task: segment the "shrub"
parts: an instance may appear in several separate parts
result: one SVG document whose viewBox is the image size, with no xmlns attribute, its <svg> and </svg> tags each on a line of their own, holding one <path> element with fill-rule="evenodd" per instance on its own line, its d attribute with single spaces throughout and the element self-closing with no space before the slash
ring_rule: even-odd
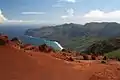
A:
<svg viewBox="0 0 120 80">
<path fill-rule="evenodd" d="M 69 61 L 73 61 L 75 60 L 71 57 L 69 57 Z"/>
<path fill-rule="evenodd" d="M 10 40 L 14 42 L 19 45 L 20 45 L 24 44 L 16 37 L 15 37 Z"/>
<path fill-rule="evenodd" d="M 91 56 L 92 60 L 96 60 L 96 56 L 93 55 Z"/>
<path fill-rule="evenodd" d="M 119 61 L 120 61 L 120 58 L 116 59 Z"/>
<path fill-rule="evenodd" d="M 117 59 L 115 60 L 120 61 L 120 58 L 118 57 L 115 58 Z"/>
<path fill-rule="evenodd" d="M 15 37 L 10 40 L 12 41 L 18 41 L 20 40 L 16 37 Z"/>
<path fill-rule="evenodd" d="M 66 49 L 62 49 L 62 52 L 67 52 L 67 50 Z"/>
<path fill-rule="evenodd" d="M 106 64 L 106 61 L 101 61 L 102 64 Z"/>
<path fill-rule="evenodd" d="M 0 45 L 5 45 L 6 42 L 4 40 L 0 39 Z"/>
<path fill-rule="evenodd" d="M 104 56 L 103 60 L 107 60 L 107 58 L 108 57 Z"/>
<path fill-rule="evenodd" d="M 54 51 L 53 48 L 50 47 L 45 44 L 39 46 L 39 50 L 42 52 L 44 52 L 48 53 Z"/>
<path fill-rule="evenodd" d="M 89 60 L 89 59 L 88 55 L 83 55 L 84 60 Z"/>
</svg>

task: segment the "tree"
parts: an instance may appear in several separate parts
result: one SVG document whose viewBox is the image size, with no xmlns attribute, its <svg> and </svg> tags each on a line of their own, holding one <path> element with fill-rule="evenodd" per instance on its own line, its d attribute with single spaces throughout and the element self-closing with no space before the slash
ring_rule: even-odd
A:
<svg viewBox="0 0 120 80">
<path fill-rule="evenodd" d="M 0 45 L 5 45 L 6 43 L 4 40 L 0 39 Z"/>
</svg>

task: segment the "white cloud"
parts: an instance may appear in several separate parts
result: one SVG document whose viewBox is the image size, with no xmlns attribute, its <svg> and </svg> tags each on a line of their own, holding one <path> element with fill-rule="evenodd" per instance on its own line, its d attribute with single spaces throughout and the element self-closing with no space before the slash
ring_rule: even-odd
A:
<svg viewBox="0 0 120 80">
<path fill-rule="evenodd" d="M 94 10 L 92 11 L 91 11 L 85 14 L 84 17 L 87 18 L 99 18 L 103 17 L 104 14 L 105 13 L 99 10 Z"/>
<path fill-rule="evenodd" d="M 38 15 L 45 14 L 45 12 L 23 12 L 20 14 L 29 15 Z"/>
<path fill-rule="evenodd" d="M 45 23 L 47 21 L 39 20 L 20 20 L 8 19 L 4 17 L 4 14 L 3 16 L 1 9 L 0 12 L 0 23 L 10 23 L 14 24 L 19 23 L 33 23 L 37 24 L 41 23 Z M 22 12 L 22 14 L 46 14 L 43 12 Z"/>
<path fill-rule="evenodd" d="M 61 16 L 61 19 L 60 20 L 64 22 L 69 22 L 82 23 L 83 24 L 89 22 L 116 22 L 120 23 L 120 10 L 118 10 L 107 12 L 100 10 L 92 10 L 82 15 L 77 15 L 73 14 L 75 13 L 74 9 L 70 8 L 72 9 L 68 9 L 66 10 L 66 14 Z M 3 14 L 1 10 L 0 11 L 0 23 L 4 23 L 2 22 L 9 23 L 45 23 L 46 21 L 31 20 L 11 20 L 6 18 Z M 30 14 L 46 14 L 43 12 L 22 12 L 22 14 L 27 14 L 25 15 Z M 48 20 L 47 22 L 49 22 Z M 59 20 L 58 22 L 60 22 Z"/>
<path fill-rule="evenodd" d="M 52 5 L 52 7 L 64 7 L 66 5 L 62 2 L 72 3 L 76 3 L 76 0 L 58 0 L 56 4 Z"/>
<path fill-rule="evenodd" d="M 64 2 L 75 3 L 77 1 L 75 0 L 59 0 L 59 2 Z"/>
<path fill-rule="evenodd" d="M 61 16 L 62 19 L 64 19 L 68 18 L 68 16 Z"/>
<path fill-rule="evenodd" d="M 111 19 L 109 18 L 114 19 L 120 18 L 120 10 L 113 11 L 109 12 L 106 12 L 98 10 L 94 10 L 92 11 L 91 11 L 84 15 L 85 18 L 108 18 Z"/>
<path fill-rule="evenodd" d="M 8 19 L 4 17 L 4 14 L 3 16 L 1 9 L 0 12 L 0 23 L 2 23 Z"/>
<path fill-rule="evenodd" d="M 36 22 L 33 20 L 7 20 L 7 22 L 14 23 L 25 23 Z"/>
<path fill-rule="evenodd" d="M 120 10 L 113 11 L 107 12 L 99 10 L 93 10 L 89 11 L 89 12 L 82 15 L 75 15 L 71 16 L 73 17 L 65 16 L 60 17 L 64 19 L 64 21 L 70 22 L 81 23 L 82 23 L 82 24 L 90 22 L 116 22 L 120 23 Z M 73 9 L 73 14 L 74 14 L 74 10 Z"/>
<path fill-rule="evenodd" d="M 116 22 L 120 23 L 120 10 L 113 11 L 109 12 L 105 12 L 100 10 L 93 10 L 83 15 L 83 20 L 84 18 L 85 22 Z"/>
<path fill-rule="evenodd" d="M 36 24 L 47 23 L 47 21 L 43 20 L 8 20 L 4 23 L 11 24 Z"/>
<path fill-rule="evenodd" d="M 60 17 L 63 19 L 69 18 L 74 16 L 74 9 L 70 8 L 72 9 L 68 9 L 66 10 L 67 14 L 68 15 L 64 15 Z"/>
<path fill-rule="evenodd" d="M 63 5 L 59 3 L 52 5 L 52 7 L 63 7 Z"/>
<path fill-rule="evenodd" d="M 71 9 L 68 9 L 67 12 L 69 16 L 74 16 L 74 11 L 71 7 Z"/>
</svg>

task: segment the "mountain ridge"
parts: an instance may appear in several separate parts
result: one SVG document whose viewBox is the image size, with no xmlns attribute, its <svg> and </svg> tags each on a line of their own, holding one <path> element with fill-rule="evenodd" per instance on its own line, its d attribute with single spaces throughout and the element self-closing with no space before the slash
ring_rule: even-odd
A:
<svg viewBox="0 0 120 80">
<path fill-rule="evenodd" d="M 84 45 L 87 47 L 91 45 L 92 44 L 96 41 L 107 39 L 111 38 L 118 37 L 120 36 L 120 24 L 115 22 L 103 22 L 99 23 L 95 22 L 90 22 L 92 23 L 86 23 L 85 25 L 77 24 L 72 23 L 68 24 L 67 23 L 65 24 L 53 26 L 43 27 L 42 28 L 28 29 L 25 33 L 25 35 L 36 37 L 38 37 L 45 38 L 50 40 L 54 40 L 58 41 L 62 46 L 63 44 L 63 47 L 68 48 L 75 50 L 80 51 L 82 46 L 80 45 L 82 44 Z M 83 43 L 79 43 L 83 39 L 85 40 L 84 43 L 84 44 Z M 92 43 L 87 43 L 90 41 L 88 40 L 93 40 L 93 41 L 90 42 Z M 76 46 L 73 45 L 77 45 L 78 46 Z M 71 46 L 75 46 L 74 47 L 73 47 Z M 93 39 L 97 39 L 95 40 Z M 89 45 L 87 46 L 85 45 Z M 79 47 L 81 48 L 78 48 Z"/>
</svg>

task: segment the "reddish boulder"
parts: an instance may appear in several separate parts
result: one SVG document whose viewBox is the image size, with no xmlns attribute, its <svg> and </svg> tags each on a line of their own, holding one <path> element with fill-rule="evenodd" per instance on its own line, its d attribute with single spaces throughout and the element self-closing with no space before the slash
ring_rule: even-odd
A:
<svg viewBox="0 0 120 80">
<path fill-rule="evenodd" d="M 83 55 L 84 60 L 89 60 L 89 59 L 88 55 Z"/>
<path fill-rule="evenodd" d="M 91 55 L 91 58 L 92 60 L 96 60 L 97 58 L 95 55 Z"/>
<path fill-rule="evenodd" d="M 54 51 L 53 49 L 45 44 L 39 46 L 39 50 L 42 52 L 46 52 L 47 53 Z"/>
</svg>

